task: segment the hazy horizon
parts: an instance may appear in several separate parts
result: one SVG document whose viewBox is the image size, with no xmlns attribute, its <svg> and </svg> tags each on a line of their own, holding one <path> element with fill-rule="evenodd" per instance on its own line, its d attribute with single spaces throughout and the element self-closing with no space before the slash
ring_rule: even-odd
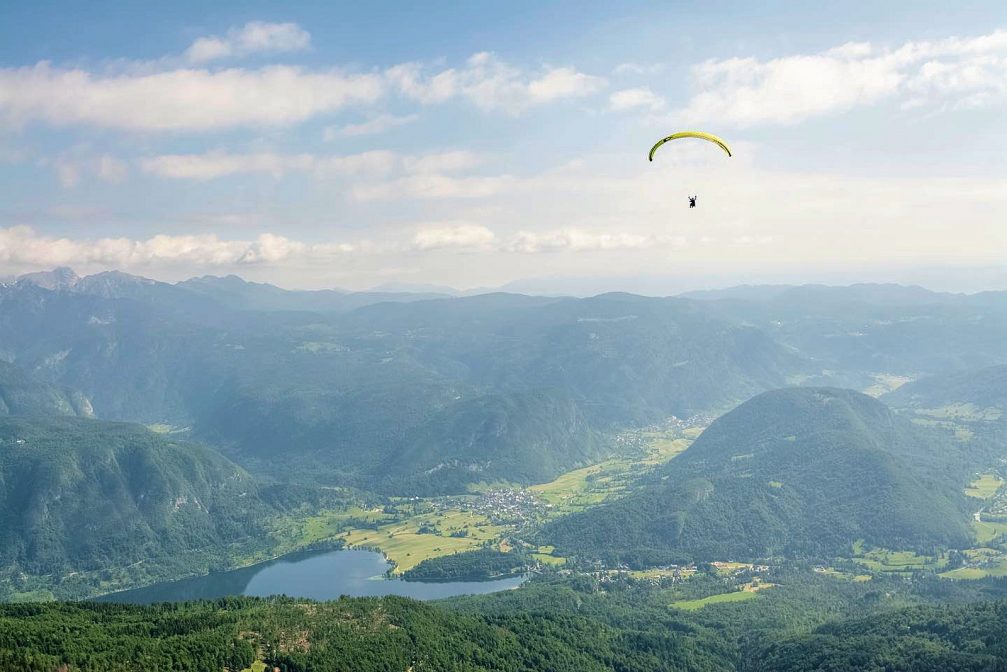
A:
<svg viewBox="0 0 1007 672">
<path fill-rule="evenodd" d="M 172 284 L 205 277 L 236 277 L 246 282 L 268 284 L 290 291 L 331 290 L 349 292 L 374 292 L 439 293 L 462 296 L 501 291 L 525 294 L 585 297 L 614 292 L 623 292 L 647 296 L 671 296 L 695 292 L 714 291 L 744 287 L 801 286 L 814 285 L 836 287 L 847 287 L 857 285 L 895 285 L 905 287 L 919 287 L 934 292 L 969 294 L 1007 290 L 1007 269 L 990 267 L 981 269 L 902 269 L 867 272 L 860 270 L 837 271 L 803 275 L 784 275 L 757 277 L 726 274 L 715 276 L 666 275 L 607 277 L 549 276 L 522 278 L 497 286 L 455 287 L 443 284 L 427 283 L 390 282 L 360 287 L 346 286 L 300 287 L 264 278 L 248 278 L 239 271 L 234 273 L 205 273 L 169 278 L 130 272 L 135 276 Z M 6 275 L 7 279 L 13 280 L 33 274 L 55 272 L 65 268 L 82 278 L 91 275 L 67 266 L 49 268 Z M 121 269 L 110 268 L 103 272 L 128 272 Z"/>
</svg>

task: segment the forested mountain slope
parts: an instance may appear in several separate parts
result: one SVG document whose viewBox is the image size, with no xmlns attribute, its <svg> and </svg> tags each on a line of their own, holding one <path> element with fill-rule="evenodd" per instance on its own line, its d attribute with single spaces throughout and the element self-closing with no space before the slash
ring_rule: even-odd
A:
<svg viewBox="0 0 1007 672">
<path fill-rule="evenodd" d="M 998 602 L 959 606 L 922 607 L 875 614 L 870 617 L 827 624 L 808 634 L 794 635 L 762 644 L 740 668 L 741 672 L 807 672 L 824 670 L 833 671 L 865 672 L 877 670 L 911 670 L 915 672 L 999 672 L 1007 669 L 1007 602 Z"/>
<path fill-rule="evenodd" d="M 879 373 L 918 377 L 952 371 L 1007 363 L 1007 292 L 990 292 L 972 295 L 933 292 L 919 287 L 863 284 L 844 287 L 818 285 L 763 287 L 743 287 L 713 292 L 698 292 L 687 295 L 703 302 L 713 313 L 758 327 L 779 342 L 792 346 L 834 374 L 824 378 L 859 384 L 871 375 Z"/>
<path fill-rule="evenodd" d="M 93 414 L 93 410 L 88 399 L 81 393 L 38 380 L 16 366 L 0 361 L 0 415 L 37 416 L 89 416 Z"/>
<path fill-rule="evenodd" d="M 14 362 L 44 380 L 82 390 L 99 417 L 191 427 L 196 436 L 224 447 L 239 462 L 277 477 L 425 492 L 462 489 L 472 480 L 541 481 L 606 454 L 609 448 L 600 434 L 677 415 L 720 411 L 806 371 L 803 358 L 754 329 L 707 315 L 696 302 L 615 294 L 580 300 L 493 294 L 460 299 L 374 304 L 351 312 L 245 311 L 177 286 L 103 273 L 51 291 L 24 281 L 0 289 L 0 347 Z"/>
<path fill-rule="evenodd" d="M 948 473 L 945 469 L 955 447 L 948 437 L 915 426 L 874 399 L 852 391 L 827 388 L 791 388 L 763 393 L 716 420 L 691 447 L 657 474 L 652 485 L 621 500 L 558 521 L 547 527 L 542 536 L 565 551 L 629 559 L 644 557 L 707 560 L 772 556 L 846 553 L 857 538 L 888 547 L 967 544 L 970 538 L 962 489 L 967 474 Z"/>
<path fill-rule="evenodd" d="M 981 413 L 984 409 L 999 409 L 1007 413 L 1007 364 L 970 370 L 958 371 L 922 379 L 907 384 L 885 396 L 886 403 L 914 408 L 937 409 L 955 404 L 968 404 L 977 412 Z"/>
<path fill-rule="evenodd" d="M 230 561 L 225 549 L 236 543 L 268 544 L 263 526 L 264 519 L 273 509 L 259 497 L 258 488 L 246 472 L 210 449 L 173 441 L 135 425 L 74 418 L 7 418 L 0 418 L 0 566 L 9 579 L 22 575 L 55 575 L 72 584 L 77 573 L 102 570 L 111 574 L 132 564 L 143 565 L 153 578 L 167 576 L 184 570 L 193 553 L 204 554 L 202 565 L 194 563 L 190 571 Z"/>
<path fill-rule="evenodd" d="M 343 599 L 327 603 L 308 603 L 282 599 L 230 599 L 212 602 L 144 607 L 92 604 L 0 605 L 0 668 L 32 672 L 56 672 L 65 663 L 72 672 L 119 672 L 168 669 L 198 672 L 239 671 L 260 657 L 269 666 L 292 672 L 315 670 L 344 670 L 356 672 L 414 670 L 601 672 L 614 669 L 631 672 L 672 669 L 687 672 L 727 671 L 731 668 L 730 659 L 711 644 L 707 649 L 696 645 L 690 635 L 676 632 L 636 634 L 575 614 L 535 613 L 498 617 L 460 614 L 403 598 L 388 597 L 381 599 Z"/>
</svg>

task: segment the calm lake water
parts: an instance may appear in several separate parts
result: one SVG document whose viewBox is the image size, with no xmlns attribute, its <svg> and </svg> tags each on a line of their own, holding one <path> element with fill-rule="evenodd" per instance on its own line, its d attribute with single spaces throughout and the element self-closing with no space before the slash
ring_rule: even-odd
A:
<svg viewBox="0 0 1007 672">
<path fill-rule="evenodd" d="M 466 594 L 481 594 L 516 588 L 525 580 L 519 576 L 483 582 L 419 582 L 385 578 L 384 573 L 391 567 L 381 554 L 367 551 L 341 550 L 292 554 L 272 561 L 241 569 L 172 582 L 157 584 L 144 588 L 105 595 L 96 599 L 103 602 L 119 602 L 141 604 L 170 601 L 181 601 L 237 595 L 256 596 L 284 595 L 319 600 L 338 599 L 341 595 L 358 596 L 398 595 L 423 600 L 437 599 Z"/>
</svg>

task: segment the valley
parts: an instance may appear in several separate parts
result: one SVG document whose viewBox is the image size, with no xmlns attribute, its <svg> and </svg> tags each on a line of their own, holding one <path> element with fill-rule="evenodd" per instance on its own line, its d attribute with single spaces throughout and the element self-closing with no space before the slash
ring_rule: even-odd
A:
<svg viewBox="0 0 1007 672">
<path fill-rule="evenodd" d="M 550 520 L 623 496 L 636 480 L 685 450 L 703 428 L 692 424 L 700 419 L 685 421 L 673 418 L 658 426 L 621 434 L 614 439 L 627 455 L 570 471 L 550 482 L 526 487 L 503 484 L 474 484 L 472 494 L 434 497 L 390 498 L 385 504 L 368 509 L 357 507 L 341 510 L 320 512 L 301 521 L 284 520 L 285 527 L 274 532 L 287 548 L 310 547 L 319 543 L 336 542 L 351 548 L 375 549 L 383 553 L 394 565 L 393 574 L 401 574 L 428 560 L 488 547 L 507 552 L 516 549 L 526 550 L 535 562 L 547 565 L 561 565 L 566 559 L 555 555 L 549 547 L 533 545 L 523 538 Z"/>
<path fill-rule="evenodd" d="M 888 323 L 875 322 L 871 290 L 891 302 L 890 289 L 855 290 L 856 347 L 838 344 L 829 301 L 852 308 L 829 290 L 757 307 L 725 299 L 652 299 L 622 295 L 569 299 L 500 295 L 377 302 L 325 311 L 276 309 L 332 297 L 292 297 L 234 279 L 165 286 L 116 277 L 102 282 L 99 296 L 80 280 L 69 293 L 27 285 L 0 288 L 0 298 L 22 322 L 0 327 L 13 361 L 0 374 L 0 395 L 10 413 L 0 418 L 0 498 L 4 547 L 0 581 L 3 598 L 36 614 L 21 629 L 43 639 L 48 624 L 84 617 L 96 642 L 122 619 L 207 618 L 198 602 L 166 617 L 155 607 L 102 606 L 96 614 L 49 611 L 38 602 L 86 598 L 140 586 L 134 600 L 206 598 L 225 605 L 226 619 L 184 637 L 224 637 L 207 647 L 245 669 L 257 662 L 295 670 L 337 654 L 325 646 L 375 634 L 336 623 L 330 605 L 338 603 L 370 624 L 396 613 L 395 629 L 420 628 L 425 643 L 470 626 L 479 645 L 451 639 L 436 652 L 379 636 L 380 644 L 447 661 L 464 647 L 489 645 L 483 626 L 521 631 L 522 644 L 496 642 L 515 660 L 527 654 L 529 613 L 548 651 L 600 671 L 618 658 L 632 670 L 677 663 L 698 671 L 738 669 L 739 661 L 773 659 L 748 631 L 801 651 L 801 634 L 864 615 L 952 602 L 970 604 L 1007 594 L 1007 496 L 1004 470 L 1007 404 L 1001 395 L 1002 366 L 942 379 L 888 341 Z M 569 629 L 600 642 L 595 652 L 562 653 Z M 916 339 L 918 295 L 900 326 Z M 258 312 L 218 303 L 224 287 Z M 947 297 L 938 297 L 930 322 L 948 320 Z M 285 614 L 270 633 L 248 627 L 250 620 L 271 624 L 273 612 Z M 428 606 L 381 595 L 398 592 L 438 602 Z M 984 357 L 997 362 L 999 344 L 988 341 Z M 31 342 L 17 335 L 32 323 L 40 327 Z M 171 654 L 149 640 L 151 660 Z M 768 310 L 775 322 L 756 320 L 755 308 Z M 978 605 L 963 618 L 986 618 Z"/>
</svg>

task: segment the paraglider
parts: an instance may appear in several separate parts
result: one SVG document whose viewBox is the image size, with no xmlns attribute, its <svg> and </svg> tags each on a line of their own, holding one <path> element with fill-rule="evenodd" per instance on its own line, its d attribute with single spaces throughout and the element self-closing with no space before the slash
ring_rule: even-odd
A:
<svg viewBox="0 0 1007 672">
<path fill-rule="evenodd" d="M 661 146 L 670 141 L 686 138 L 695 138 L 707 141 L 717 145 L 730 157 L 733 156 L 731 149 L 723 139 L 717 136 L 707 133 L 699 131 L 684 131 L 675 133 L 660 140 L 652 147 L 649 153 L 649 161 L 653 161 L 655 153 Z M 689 196 L 689 208 L 695 208 L 697 203 L 697 196 Z"/>
</svg>

